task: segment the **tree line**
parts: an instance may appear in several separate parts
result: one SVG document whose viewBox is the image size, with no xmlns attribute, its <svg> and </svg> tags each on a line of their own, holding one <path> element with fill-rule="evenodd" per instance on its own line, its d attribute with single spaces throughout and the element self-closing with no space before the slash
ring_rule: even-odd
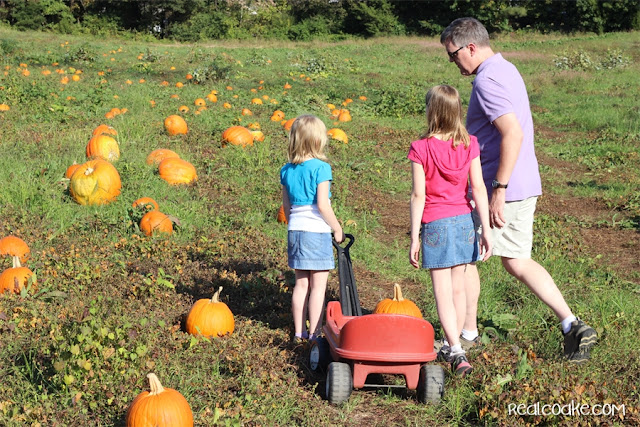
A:
<svg viewBox="0 0 640 427">
<path fill-rule="evenodd" d="M 308 40 L 320 38 L 334 40 L 356 37 L 370 37 L 384 35 L 438 35 L 455 17 L 472 16 L 483 22 L 491 33 L 530 30 L 540 32 L 590 32 L 600 34 L 606 32 L 640 30 L 640 1 L 633 0 L 449 0 L 396 1 L 392 0 L 0 0 L 0 22 L 21 30 L 44 30 L 67 34 L 87 34 L 102 35 L 131 34 L 189 42 L 216 39 L 234 39 L 269 38 L 287 40 Z"/>
</svg>

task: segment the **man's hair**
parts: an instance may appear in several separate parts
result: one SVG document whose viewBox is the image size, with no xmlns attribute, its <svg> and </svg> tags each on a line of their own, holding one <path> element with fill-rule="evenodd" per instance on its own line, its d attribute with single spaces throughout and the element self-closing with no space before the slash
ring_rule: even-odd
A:
<svg viewBox="0 0 640 427">
<path fill-rule="evenodd" d="M 476 19 L 471 17 L 466 17 L 462 18 L 458 18 L 450 23 L 441 34 L 440 41 L 443 46 L 448 40 L 454 45 L 460 47 L 473 43 L 480 47 L 489 47 L 490 45 L 488 32 L 487 31 L 483 24 Z"/>
</svg>

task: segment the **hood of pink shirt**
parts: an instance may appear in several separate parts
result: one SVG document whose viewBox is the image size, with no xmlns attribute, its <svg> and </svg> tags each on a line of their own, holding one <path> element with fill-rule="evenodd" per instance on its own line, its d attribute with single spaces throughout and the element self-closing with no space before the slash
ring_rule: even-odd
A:
<svg viewBox="0 0 640 427">
<path fill-rule="evenodd" d="M 451 141 L 442 141 L 437 139 L 430 141 L 427 145 L 427 149 L 436 166 L 443 177 L 453 184 L 458 184 L 462 181 L 466 181 L 468 177 L 468 167 L 470 159 L 471 150 L 465 148 L 464 143 L 457 146 L 454 154 L 454 149 L 450 147 L 450 151 L 439 150 L 433 145 L 438 144 L 446 144 L 451 147 Z M 453 154 L 450 156 L 442 156 L 443 152 Z"/>
</svg>

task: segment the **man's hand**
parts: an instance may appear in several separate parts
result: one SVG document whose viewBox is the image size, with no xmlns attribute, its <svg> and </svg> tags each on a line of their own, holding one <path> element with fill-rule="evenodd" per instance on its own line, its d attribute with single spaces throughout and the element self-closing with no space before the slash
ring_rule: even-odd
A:
<svg viewBox="0 0 640 427">
<path fill-rule="evenodd" d="M 505 224 L 504 216 L 503 214 L 505 203 L 505 199 L 506 189 L 497 188 L 492 190 L 492 195 L 491 200 L 489 206 L 489 214 L 490 224 L 492 228 L 502 228 Z"/>
</svg>

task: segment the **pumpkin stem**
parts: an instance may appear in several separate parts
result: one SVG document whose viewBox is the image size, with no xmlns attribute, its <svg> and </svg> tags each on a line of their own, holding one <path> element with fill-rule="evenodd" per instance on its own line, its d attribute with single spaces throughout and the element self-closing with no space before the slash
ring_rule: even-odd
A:
<svg viewBox="0 0 640 427">
<path fill-rule="evenodd" d="M 13 259 L 13 268 L 21 267 L 20 257 L 14 255 L 12 259 Z"/>
<path fill-rule="evenodd" d="M 94 169 L 90 167 L 86 169 L 84 174 L 87 176 L 91 175 L 94 171 Z"/>
<path fill-rule="evenodd" d="M 403 301 L 404 299 L 402 293 L 401 288 L 399 284 L 395 283 L 394 286 L 394 296 L 393 301 Z"/>
<path fill-rule="evenodd" d="M 157 376 L 153 373 L 150 373 L 146 375 L 149 380 L 150 388 L 150 395 L 157 395 L 165 391 Z"/>
<path fill-rule="evenodd" d="M 220 286 L 217 292 L 216 291 L 211 299 L 211 302 L 214 303 L 218 303 L 220 302 L 219 299 L 220 294 L 223 288 L 224 287 Z"/>
</svg>

